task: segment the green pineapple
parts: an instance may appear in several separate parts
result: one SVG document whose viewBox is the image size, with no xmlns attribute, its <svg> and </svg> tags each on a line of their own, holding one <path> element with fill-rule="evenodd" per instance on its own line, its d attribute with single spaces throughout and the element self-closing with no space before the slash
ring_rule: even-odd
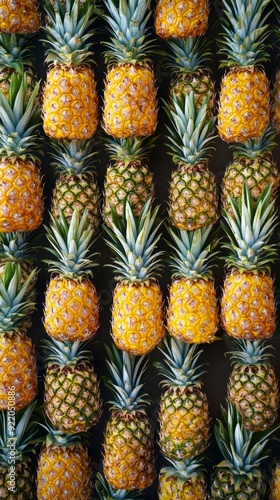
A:
<svg viewBox="0 0 280 500">
<path fill-rule="evenodd" d="M 102 411 L 102 401 L 98 381 L 91 360 L 92 355 L 91 351 L 87 349 L 84 342 L 61 342 L 54 340 L 43 340 L 46 368 L 44 391 L 44 406 L 46 414 L 55 429 L 68 434 L 74 434 L 87 431 L 90 427 L 94 425 L 99 421 Z"/>
<path fill-rule="evenodd" d="M 207 97 L 197 110 L 195 102 L 194 91 L 189 92 L 191 93 L 178 97 L 174 93 L 170 102 L 164 104 L 171 125 L 167 126 L 167 145 L 173 160 L 177 167 L 172 173 L 169 189 L 169 204 L 168 213 L 171 224 L 181 229 L 192 230 L 215 223 L 218 218 L 218 200 L 216 184 L 213 173 L 209 170 L 208 161 L 212 147 L 208 143 L 214 139 L 210 136 L 214 123 L 214 118 L 208 120 L 207 115 L 208 98 Z"/>
<path fill-rule="evenodd" d="M 201 365 L 196 364 L 202 352 L 197 350 L 197 344 L 183 343 L 171 337 L 165 337 L 159 349 L 163 356 L 163 360 L 154 364 L 164 377 L 161 383 L 165 389 L 160 398 L 160 406 L 158 418 L 159 424 L 159 446 L 164 455 L 173 460 L 187 460 L 201 453 L 208 447 L 210 434 L 210 421 L 208 400 L 202 388 L 201 376 L 204 372 Z"/>
<path fill-rule="evenodd" d="M 113 344 L 111 348 L 106 346 L 107 356 L 106 362 L 109 372 L 109 376 L 104 378 L 106 384 L 112 392 L 114 399 L 109 401 L 111 413 L 105 429 L 103 466 L 104 477 L 114 489 L 141 490 L 151 486 L 156 476 L 154 453 L 154 432 L 146 413 L 146 407 L 150 402 L 147 393 L 143 393 L 143 375 L 147 365 L 147 360 L 144 355 L 138 357 L 124 351 L 119 351 Z"/>
</svg>

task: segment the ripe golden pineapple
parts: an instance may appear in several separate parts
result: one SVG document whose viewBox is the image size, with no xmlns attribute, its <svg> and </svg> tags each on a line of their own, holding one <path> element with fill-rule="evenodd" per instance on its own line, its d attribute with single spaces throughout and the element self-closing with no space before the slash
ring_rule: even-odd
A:
<svg viewBox="0 0 280 500">
<path fill-rule="evenodd" d="M 249 2 L 245 0 L 223 0 L 224 16 L 224 32 L 220 44 L 220 54 L 225 57 L 220 62 L 220 66 L 229 68 L 224 75 L 221 84 L 218 109 L 218 120 L 217 124 L 220 137 L 225 141 L 232 142 L 241 142 L 251 139 L 257 139 L 261 137 L 268 125 L 270 112 L 270 90 L 269 81 L 261 65 L 270 57 L 265 48 L 265 42 L 269 32 L 265 23 L 267 16 L 264 10 L 270 0 L 253 0 Z"/>
<path fill-rule="evenodd" d="M 105 53 L 105 60 L 107 67 L 103 101 L 103 127 L 106 133 L 116 138 L 124 138 L 150 135 L 156 130 L 158 111 L 156 85 L 151 56 L 153 55 L 154 45 L 148 32 L 147 23 L 152 13 L 151 6 L 151 0 L 124 0 L 116 2 L 112 0 L 104 0 L 108 13 L 103 15 L 108 24 L 108 30 L 110 34 L 110 42 L 103 42 L 108 48 Z"/>
<path fill-rule="evenodd" d="M 22 499 L 35 500 L 35 474 L 31 459 L 35 452 L 34 444 L 41 439 L 37 435 L 38 431 L 38 427 L 35 421 L 34 412 L 36 405 L 36 401 L 22 409 L 17 411 L 13 415 L 11 411 L 3 410 L 0 413 L 0 491 L 2 500 L 13 500 Z"/>
<path fill-rule="evenodd" d="M 112 228 L 104 227 L 109 236 L 107 243 L 116 256 L 114 263 L 110 265 L 114 270 L 117 282 L 113 295 L 111 330 L 112 337 L 117 347 L 135 355 L 147 354 L 158 344 L 165 334 L 163 303 L 163 299 L 159 283 L 156 278 L 162 267 L 160 260 L 163 251 L 154 251 L 161 235 L 156 233 L 160 225 L 157 215 L 159 207 L 152 208 L 151 199 L 148 199 L 142 209 L 139 217 L 134 216 L 129 199 L 124 202 L 123 218 L 117 216 L 116 211 L 112 210 L 113 219 Z"/>
<path fill-rule="evenodd" d="M 55 184 L 52 195 L 51 212 L 54 218 L 60 218 L 60 210 L 67 219 L 71 219 L 75 207 L 81 216 L 84 211 L 87 211 L 89 221 L 96 232 L 100 229 L 100 198 L 97 174 L 93 160 L 95 154 L 94 149 L 94 143 L 92 139 L 78 141 L 78 140 L 69 141 L 65 140 L 52 140 L 51 143 L 53 150 L 51 154 L 55 161 L 52 163 L 56 176 Z"/>
<path fill-rule="evenodd" d="M 30 317 L 35 305 L 30 299 L 29 294 L 29 286 L 35 274 L 35 269 L 30 275 L 23 284 L 20 265 L 11 263 L 6 265 L 4 276 L 0 280 L 0 393 L 0 410 L 4 410 L 9 409 L 10 393 L 16 410 L 22 408 L 31 402 L 37 394 L 38 390 L 37 372 L 35 350 L 32 340 L 27 335 L 27 330 L 30 325 Z"/>
<path fill-rule="evenodd" d="M 269 126 L 265 131 L 261 138 L 257 140 L 251 139 L 233 146 L 233 159 L 226 168 L 223 179 L 221 197 L 223 211 L 233 216 L 230 198 L 237 200 L 242 197 L 242 191 L 244 183 L 246 183 L 250 191 L 254 201 L 258 198 L 264 189 L 271 184 L 271 196 L 276 198 L 280 180 L 280 176 L 278 167 L 272 156 L 272 149 L 278 144 L 275 140 L 275 131 Z"/>
<path fill-rule="evenodd" d="M 9 100 L 0 89 L 0 117 L 1 121 L 0 128 L 0 231 L 6 232 L 21 231 L 30 231 L 39 227 L 42 222 L 44 209 L 43 192 L 41 173 L 38 165 L 40 161 L 39 156 L 42 138 L 39 128 L 41 124 L 40 118 L 41 114 L 36 98 L 39 90 L 39 82 L 28 99 L 27 77 L 25 73 L 18 74 L 14 73 L 10 79 L 10 95 Z"/>
<path fill-rule="evenodd" d="M 200 454 L 208 447 L 210 434 L 210 421 L 208 400 L 202 388 L 201 377 L 203 373 L 202 365 L 197 366 L 197 361 L 202 352 L 197 350 L 198 345 L 183 343 L 171 337 L 165 337 L 159 349 L 163 355 L 163 360 L 154 364 L 164 377 L 161 383 L 165 388 L 160 398 L 160 406 L 158 418 L 159 424 L 159 446 L 163 454 L 170 459 L 179 461 L 187 460 Z"/>
<path fill-rule="evenodd" d="M 110 375 L 104 379 L 115 399 L 108 401 L 111 411 L 105 430 L 104 444 L 103 467 L 104 476 L 113 488 L 129 490 L 141 490 L 151 486 L 156 476 L 154 456 L 154 432 L 147 416 L 145 407 L 150 402 L 147 393 L 143 393 L 143 375 L 147 365 L 144 355 L 139 357 L 124 351 L 119 351 L 113 344 L 111 349 L 106 345 L 107 355 L 106 362 Z"/>
<path fill-rule="evenodd" d="M 62 342 L 54 340 L 44 340 L 44 346 L 46 369 L 44 388 L 44 406 L 46 414 L 52 425 L 55 429 L 69 434 L 76 434 L 80 432 L 85 432 L 99 421 L 102 411 L 102 403 L 99 385 L 91 360 L 92 355 L 91 351 L 85 349 L 84 342 Z"/>
<path fill-rule="evenodd" d="M 102 213 L 104 223 L 110 226 L 112 221 L 111 207 L 113 206 L 118 216 L 123 216 L 123 212 L 124 200 L 128 197 L 130 201 L 134 215 L 138 217 L 144 205 L 148 198 L 153 197 L 154 192 L 153 175 L 149 168 L 149 153 L 155 142 L 155 137 L 141 138 L 133 137 L 122 139 L 116 139 L 109 137 L 105 140 L 105 145 L 108 149 L 111 161 L 107 169 L 104 185 L 104 191 Z"/>
<path fill-rule="evenodd" d="M 69 222 L 61 212 L 60 220 L 51 216 L 51 224 L 46 228 L 47 236 L 51 246 L 48 250 L 54 254 L 55 259 L 47 261 L 51 275 L 46 291 L 43 323 L 47 333 L 56 340 L 65 341 L 87 340 L 95 335 L 99 325 L 99 311 L 97 291 L 91 279 L 92 267 L 96 265 L 96 255 L 90 250 L 93 242 L 92 238 L 94 231 L 93 227 L 88 223 L 88 218 L 86 210 L 80 219 L 78 209 L 75 209 Z"/>
<path fill-rule="evenodd" d="M 49 427 L 45 426 L 48 430 L 45 442 L 40 451 L 37 468 L 37 500 L 60 500 L 64 499 L 87 500 L 91 500 L 92 496 L 93 478 L 93 474 L 89 452 L 81 434 L 72 435 L 64 434 Z"/>
<path fill-rule="evenodd" d="M 218 242 L 212 226 L 204 227 L 191 231 L 174 228 L 167 224 L 168 232 L 172 240 L 168 241 L 171 249 L 171 257 L 172 279 L 169 290 L 169 299 L 166 312 L 166 324 L 169 334 L 183 342 L 200 343 L 215 341 L 215 334 L 219 327 L 219 314 L 215 287 L 212 270 L 213 260 L 218 253 L 213 251 Z"/>
<path fill-rule="evenodd" d="M 93 58 L 92 45 L 89 38 L 93 33 L 92 26 L 96 16 L 96 9 L 95 2 L 90 0 L 83 2 L 79 0 L 70 0 L 65 3 L 56 0 L 52 2 L 46 1 L 44 5 L 48 21 L 43 29 L 45 36 L 43 41 L 47 48 L 46 53 L 46 63 L 49 63 L 43 94 L 43 103 L 42 107 L 43 125 L 46 135 L 54 139 L 82 140 L 91 138 L 96 132 L 99 119 L 99 107 L 95 76 L 92 68 Z"/>
<path fill-rule="evenodd" d="M 270 242 L 276 223 L 275 199 L 271 200 L 271 186 L 267 187 L 254 203 L 249 189 L 245 182 L 241 199 L 238 203 L 232 199 L 232 209 L 234 213 L 234 218 L 228 213 L 223 214 L 226 224 L 222 224 L 229 241 L 222 246 L 230 251 L 225 257 L 228 270 L 224 283 L 224 288 L 221 300 L 221 322 L 224 329 L 231 337 L 242 338 L 250 340 L 261 340 L 272 336 L 275 330 L 276 322 L 276 306 L 274 296 L 274 281 L 270 271 L 270 267 L 277 253 L 276 245 Z"/>
<path fill-rule="evenodd" d="M 271 124 L 279 134 L 280 130 L 280 67 L 277 67 L 274 75 L 273 80 L 271 92 Z M 273 3 L 274 7 L 273 14 L 275 16 L 276 22 L 274 26 L 274 34 L 275 36 L 273 41 L 277 49 L 276 56 L 277 58 L 279 53 L 280 33 L 280 7 L 279 2 L 276 0 Z"/>
<path fill-rule="evenodd" d="M 280 463 L 277 461 L 273 468 L 269 485 L 269 499 L 272 500 L 279 500 L 280 498 Z"/>
<path fill-rule="evenodd" d="M 159 477 L 158 500 L 169 500 L 173 499 L 180 500 L 205 500 L 208 498 L 207 491 L 207 484 L 205 467 L 202 462 L 202 457 L 193 457 L 188 460 L 172 460 L 165 457 L 169 465 L 160 468 Z"/>
<path fill-rule="evenodd" d="M 194 93 L 192 90 L 189 94 L 183 94 L 179 97 L 174 93 L 170 103 L 165 103 L 165 107 L 171 126 L 167 126 L 168 136 L 168 146 L 173 160 L 177 167 L 172 173 L 169 189 L 169 205 L 168 212 L 170 223 L 180 229 L 192 230 L 215 223 L 218 218 L 218 198 L 215 178 L 208 166 L 208 158 L 212 147 L 208 145 L 213 138 L 210 134 L 214 124 L 214 119 L 207 120 L 207 97 L 197 110 Z"/>
<path fill-rule="evenodd" d="M 279 392 L 277 376 L 273 367 L 269 362 L 269 356 L 272 355 L 266 352 L 270 346 L 267 346 L 265 341 L 252 341 L 240 339 L 232 339 L 235 350 L 230 352 L 233 367 L 228 384 L 228 399 L 234 403 L 242 418 L 245 428 L 253 432 L 264 430 L 276 422 L 279 403 Z"/>
<path fill-rule="evenodd" d="M 24 35 L 37 32 L 40 28 L 41 24 L 41 20 L 40 5 L 38 0 L 13 0 L 12 2 L 5 0 L 0 0 L 0 32 L 9 33 L 16 33 Z"/>
<path fill-rule="evenodd" d="M 209 9 L 209 2 L 206 0 L 186 0 L 182 1 L 178 0 L 157 0 L 154 16 L 154 25 L 156 34 L 162 38 L 166 39 L 171 38 L 179 38 L 198 37 L 204 35 L 208 27 Z"/>
</svg>

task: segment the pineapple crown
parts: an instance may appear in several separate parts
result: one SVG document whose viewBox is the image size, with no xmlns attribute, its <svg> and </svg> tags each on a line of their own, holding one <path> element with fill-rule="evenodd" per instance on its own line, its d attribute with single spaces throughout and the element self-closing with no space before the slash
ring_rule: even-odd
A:
<svg viewBox="0 0 280 500">
<path fill-rule="evenodd" d="M 94 62 L 93 58 L 92 43 L 90 39 L 93 34 L 93 30 L 92 25 L 96 18 L 98 11 L 94 0 L 85 0 L 83 3 L 78 0 L 67 0 L 63 1 L 57 0 L 47 0 L 44 4 L 44 6 L 48 21 L 47 25 L 42 28 L 46 36 L 42 41 L 47 48 L 45 53 L 47 62 L 59 63 L 68 66 L 78 66 L 88 64 Z"/>
<path fill-rule="evenodd" d="M 8 233 L 0 232 L 0 259 L 5 261 L 20 262 L 27 262 L 32 264 L 35 260 L 37 249 L 41 247 L 40 242 L 40 237 L 36 235 L 34 231 L 29 231 L 23 232 L 17 231 Z"/>
<path fill-rule="evenodd" d="M 219 41 L 220 48 L 219 53 L 226 58 L 221 60 L 220 67 L 243 67 L 254 66 L 262 63 L 269 58 L 269 54 L 265 50 L 265 43 L 268 36 L 268 25 L 264 24 L 269 14 L 264 15 L 264 9 L 271 0 L 223 0 L 224 10 L 224 22 L 223 26 L 224 30 L 223 37 Z"/>
<path fill-rule="evenodd" d="M 192 165 L 207 161 L 214 147 L 208 145 L 215 137 L 209 134 L 212 130 L 215 122 L 215 118 L 209 119 L 207 113 L 207 106 L 209 99 L 210 93 L 199 108 L 195 104 L 195 95 L 192 90 L 190 93 L 180 95 L 180 97 L 173 93 L 171 105 L 164 101 L 164 107 L 172 126 L 167 126 L 168 135 L 167 136 L 168 141 L 167 145 L 171 151 L 168 153 L 172 156 L 174 163 L 182 163 Z"/>
<path fill-rule="evenodd" d="M 106 63 L 142 63 L 146 61 L 148 55 L 151 55 L 154 50 L 154 40 L 149 40 L 149 35 L 147 25 L 149 19 L 152 13 L 151 4 L 151 0 L 104 0 L 105 6 L 107 7 L 109 14 L 102 14 L 108 23 L 108 29 L 112 36 L 109 41 L 102 42 L 109 48 L 104 54 Z"/>
<path fill-rule="evenodd" d="M 128 352 L 119 350 L 113 343 L 111 347 L 105 345 L 108 356 L 106 362 L 110 375 L 111 376 L 104 376 L 103 379 L 105 383 L 111 391 L 114 396 L 113 400 L 107 401 L 111 405 L 111 409 L 123 412 L 131 412 L 135 411 L 145 413 L 145 409 L 150 400 L 147 393 L 143 393 L 143 376 L 147 366 L 147 360 L 145 360 L 145 355 L 140 356 L 136 356 Z"/>
<path fill-rule="evenodd" d="M 241 157 L 252 158 L 250 159 L 262 157 L 266 155 L 270 155 L 273 149 L 273 148 L 277 146 L 277 142 L 275 139 L 277 132 L 269 125 L 262 135 L 259 139 L 250 139 L 246 141 L 232 144 L 229 146 L 234 149 L 233 154 L 234 159 Z"/>
<path fill-rule="evenodd" d="M 211 57 L 212 54 L 209 47 L 209 41 L 204 37 L 187 37 L 185 38 L 177 38 L 164 40 L 165 47 L 163 51 L 163 66 L 169 71 L 171 75 L 175 73 L 192 73 L 199 70 L 204 70 L 211 71 L 210 67 Z"/>
<path fill-rule="evenodd" d="M 15 33 L 8 34 L 6 33 L 0 33 L 0 68 L 12 68 L 21 74 L 26 67 L 35 68 L 35 58 L 31 51 L 31 41 L 29 37 L 20 35 Z"/>
<path fill-rule="evenodd" d="M 44 356 L 47 364 L 56 364 L 62 367 L 69 366 L 75 366 L 83 361 L 89 361 L 92 357 L 92 351 L 86 348 L 88 345 L 88 341 L 73 341 L 75 342 L 66 341 L 62 342 L 52 338 L 51 340 L 47 339 L 43 339 L 42 341 Z"/>
<path fill-rule="evenodd" d="M 112 499 L 121 500 L 134 500 L 132 499 L 145 500 L 141 496 L 142 493 L 138 491 L 130 491 L 123 489 L 116 489 L 112 487 L 102 474 L 98 472 L 96 476 L 95 489 L 98 495 L 101 500 L 114 500 Z"/>
<path fill-rule="evenodd" d="M 267 341 L 262 340 L 252 341 L 243 339 L 231 338 L 230 340 L 236 350 L 226 353 L 230 355 L 232 364 L 236 366 L 249 365 L 265 365 L 269 363 L 269 358 L 273 355 L 267 351 L 273 348 L 271 345 L 267 345 Z"/>
<path fill-rule="evenodd" d="M 80 432 L 76 434 L 66 434 L 61 431 L 54 428 L 47 422 L 45 423 L 39 422 L 39 425 L 44 428 L 47 432 L 45 439 L 45 444 L 48 449 L 53 446 L 57 447 L 66 448 L 84 448 L 84 444 L 88 444 L 88 432 Z"/>
<path fill-rule="evenodd" d="M 203 350 L 197 351 L 198 347 L 197 344 L 184 343 L 170 336 L 166 336 L 159 345 L 158 348 L 163 355 L 163 361 L 155 362 L 154 365 L 159 371 L 159 373 L 165 377 L 160 384 L 167 386 L 173 385 L 183 387 L 196 386 L 202 386 L 201 377 L 206 371 L 202 369 L 203 365 L 197 365 L 198 359 Z"/>
<path fill-rule="evenodd" d="M 204 455 L 197 456 L 187 459 L 178 461 L 170 458 L 163 454 L 164 457 L 168 464 L 167 466 L 161 468 L 160 474 L 165 474 L 163 475 L 167 478 L 175 476 L 185 482 L 187 480 L 191 479 L 195 481 L 199 475 L 206 473 L 206 469 L 204 463 L 206 459 Z"/>
<path fill-rule="evenodd" d="M 0 157 L 4 159 L 8 158 L 13 162 L 17 161 L 19 158 L 23 160 L 30 158 L 35 161 L 38 160 L 38 155 L 43 137 L 38 132 L 41 125 L 41 111 L 39 107 L 38 100 L 36 99 L 39 89 L 40 82 L 37 82 L 30 96 L 28 97 L 27 78 L 25 73 L 20 74 L 12 73 L 10 80 L 10 95 L 9 100 L 0 89 Z"/>
<path fill-rule="evenodd" d="M 109 264 L 114 270 L 117 280 L 126 280 L 131 283 L 140 282 L 145 282 L 159 274 L 162 268 L 162 265 L 159 258 L 163 253 L 163 251 L 155 251 L 156 245 L 160 238 L 160 234 L 156 235 L 161 222 L 157 217 L 159 207 L 152 208 L 151 203 L 151 198 L 147 199 L 138 218 L 134 215 L 130 201 L 127 197 L 124 202 L 123 217 L 118 216 L 114 207 L 111 207 L 112 217 L 111 228 L 104 226 L 105 230 L 111 239 L 105 240 L 116 256 L 113 264 Z"/>
<path fill-rule="evenodd" d="M 226 224 L 221 224 L 230 242 L 223 244 L 223 247 L 229 250 L 229 255 L 225 256 L 226 264 L 244 271 L 270 271 L 270 265 L 277 255 L 277 245 L 269 242 L 277 223 L 276 222 L 277 216 L 275 208 L 275 200 L 271 200 L 271 185 L 267 186 L 256 201 L 254 202 L 249 188 L 245 182 L 242 192 L 242 196 L 237 201 L 232 198 L 230 200 L 234 215 L 232 217 L 228 212 L 224 213 L 224 217 Z"/>
<path fill-rule="evenodd" d="M 222 407 L 221 410 L 224 423 L 219 418 L 214 426 L 214 433 L 219 448 L 224 458 L 224 460 L 218 464 L 218 468 L 230 469 L 235 476 L 236 486 L 240 483 L 245 475 L 251 477 L 252 475 L 261 476 L 260 464 L 262 460 L 266 459 L 269 455 L 269 451 L 267 445 L 269 437 L 279 428 L 279 424 L 271 427 L 263 431 L 257 431 L 253 432 L 246 429 L 243 423 L 242 418 L 236 407 L 229 400 L 227 410 Z"/>
<path fill-rule="evenodd" d="M 105 146 L 109 153 L 111 160 L 122 161 L 127 165 L 131 162 L 141 159 L 147 159 L 149 155 L 150 151 L 155 145 L 158 136 L 147 136 L 139 137 L 117 138 L 107 136 L 104 141 Z"/>
<path fill-rule="evenodd" d="M 12 459 L 17 463 L 25 462 L 30 460 L 30 455 L 35 453 L 34 444 L 38 443 L 41 439 L 36 436 L 38 432 L 38 427 L 33 419 L 32 420 L 37 403 L 36 399 L 30 404 L 22 409 L 15 412 L 15 420 L 13 429 L 11 429 L 10 419 L 11 417 L 8 410 L 2 410 L 0 413 L 0 465 L 8 469 L 9 467 L 11 456 L 11 447 L 12 445 L 15 452 Z"/>
<path fill-rule="evenodd" d="M 20 329 L 26 329 L 29 325 L 29 315 L 34 311 L 35 303 L 30 299 L 29 292 L 29 285 L 37 271 L 35 268 L 22 284 L 22 274 L 20 264 L 12 263 L 9 262 L 5 267 L 4 273 L 0 280 L 0 334 L 11 333 Z"/>
<path fill-rule="evenodd" d="M 50 140 L 50 144 L 54 151 L 50 153 L 55 161 L 51 164 L 56 174 L 59 174 L 65 172 L 70 175 L 73 174 L 78 175 L 87 172 L 91 172 L 96 176 L 96 169 L 92 158 L 97 154 L 94 150 L 95 142 L 92 138 L 85 140 Z"/>
<path fill-rule="evenodd" d="M 213 230 L 214 225 L 204 226 L 193 231 L 181 229 L 168 225 L 166 226 L 172 241 L 167 241 L 172 251 L 169 261 L 171 265 L 172 273 L 172 277 L 183 277 L 195 280 L 199 278 L 207 279 L 212 278 L 212 268 L 215 264 L 214 263 L 215 258 L 219 252 L 214 250 L 218 243 L 217 230 Z"/>
<path fill-rule="evenodd" d="M 86 275 L 92 275 L 92 267 L 97 265 L 96 259 L 97 253 L 91 252 L 91 247 L 94 241 L 92 237 L 94 233 L 94 228 L 88 221 L 88 213 L 86 210 L 80 217 L 78 209 L 74 209 L 69 222 L 61 210 L 59 219 L 54 218 L 50 213 L 51 223 L 49 226 L 45 226 L 47 238 L 51 245 L 48 249 L 55 257 L 55 260 L 44 260 L 49 266 L 49 271 L 60 273 L 64 276 L 71 278 L 82 278 Z"/>
</svg>

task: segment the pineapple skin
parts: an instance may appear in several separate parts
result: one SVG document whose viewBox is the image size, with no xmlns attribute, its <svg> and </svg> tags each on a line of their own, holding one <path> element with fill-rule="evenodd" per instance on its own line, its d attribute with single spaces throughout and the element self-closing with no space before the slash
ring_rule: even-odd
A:
<svg viewBox="0 0 280 500">
<path fill-rule="evenodd" d="M 218 465 L 212 477 L 211 491 L 210 494 L 210 500 L 220 499 L 237 500 L 264 500 L 265 496 L 266 488 L 265 482 L 261 474 L 262 473 L 252 475 L 251 479 L 247 476 L 238 484 L 233 473 L 227 469 L 219 468 Z M 239 480 L 241 476 L 237 476 Z"/>
<path fill-rule="evenodd" d="M 235 67 L 228 71 L 224 76 L 221 83 L 217 121 L 218 133 L 223 140 L 229 142 L 243 142 L 249 139 L 257 139 L 262 136 L 269 123 L 270 107 L 270 92 L 269 81 L 262 69 L 255 68 L 239 68 Z"/>
<path fill-rule="evenodd" d="M 271 337 L 274 333 L 276 326 L 276 309 L 274 297 L 274 293 L 273 278 L 265 273 L 258 273 L 233 271 L 226 276 L 224 284 L 223 294 L 221 300 L 221 322 L 223 327 L 227 334 L 237 338 L 242 338 L 250 340 L 260 340 Z"/>
<path fill-rule="evenodd" d="M 10 469 L 5 468 L 7 467 L 0 466 L 0 484 L 1 500 L 35 500 L 35 475 L 31 464 L 26 462 L 22 462 L 15 465 L 15 481 L 14 491 L 11 491 L 11 486 L 9 472 L 10 474 Z"/>
<path fill-rule="evenodd" d="M 219 316 L 216 293 L 214 283 L 211 279 L 206 280 L 201 278 L 194 280 L 186 278 L 177 278 L 172 281 L 169 291 L 169 300 L 166 313 L 167 315 L 167 329 L 170 334 L 182 342 L 199 343 L 212 342 L 219 327 Z"/>
<path fill-rule="evenodd" d="M 45 85 L 43 90 L 42 109 L 43 127 L 46 135 L 51 138 L 59 140 L 64 139 L 72 140 L 74 139 L 79 140 L 88 139 L 94 136 L 97 129 L 99 118 L 98 99 L 95 76 L 93 70 L 87 66 L 71 67 L 56 64 L 47 73 Z"/>
<path fill-rule="evenodd" d="M 72 367 L 61 367 L 55 364 L 49 365 L 46 370 L 44 392 L 44 405 L 46 413 L 52 424 L 56 429 L 68 434 L 75 434 L 81 432 L 85 432 L 99 421 L 102 411 L 102 402 L 97 377 L 93 369 L 89 364 L 84 362 Z"/>
<path fill-rule="evenodd" d="M 45 297 L 44 326 L 48 334 L 53 338 L 64 341 L 87 340 L 95 335 L 99 325 L 99 309 L 97 292 L 95 287 L 89 279 L 85 278 L 77 280 L 57 275 L 51 278 L 46 291 Z"/>
<path fill-rule="evenodd" d="M 129 491 L 147 488 L 151 486 L 156 476 L 156 472 L 154 460 L 154 433 L 151 425 L 148 419 L 144 413 L 135 411 L 124 412 L 118 411 L 113 411 L 105 430 L 104 447 L 103 468 L 104 474 L 107 480 L 112 487 L 118 489 L 124 489 Z"/>
<path fill-rule="evenodd" d="M 25 35 L 25 34 L 37 32 L 41 25 L 41 18 L 39 4 L 38 0 L 13 0 L 13 2 L 8 2 L 5 0 L 0 0 L 0 32 L 9 33 L 16 33 Z"/>
<path fill-rule="evenodd" d="M 198 474 L 195 478 L 183 479 L 179 477 L 175 474 L 170 476 L 165 474 L 164 472 L 160 471 L 159 478 L 158 500 L 194 500 L 207 500 L 207 487 L 205 478 L 203 474 Z"/>
<path fill-rule="evenodd" d="M 280 500 L 280 466 L 278 462 L 274 467 L 272 473 L 270 481 L 270 494 L 269 499 L 272 500 Z"/>
<path fill-rule="evenodd" d="M 156 34 L 162 38 L 166 39 L 174 37 L 179 38 L 203 36 L 208 28 L 209 4 L 207 0 L 199 0 L 195 2 L 191 0 L 177 1 L 179 0 L 158 0 L 155 10 L 155 19 L 154 24 Z"/>
<path fill-rule="evenodd" d="M 216 113 L 216 98 L 215 83 L 210 72 L 203 69 L 198 69 L 191 72 L 186 72 L 180 71 L 176 73 L 171 80 L 170 85 L 170 97 L 174 93 L 180 98 L 182 94 L 189 94 L 192 90 L 194 93 L 195 104 L 198 109 L 208 96 L 209 100 L 207 106 L 207 116 L 211 119 Z"/>
<path fill-rule="evenodd" d="M 276 130 L 279 134 L 280 130 L 280 68 L 277 68 L 274 81 L 272 90 L 271 95 L 272 104 L 271 109 L 271 121 L 272 125 Z"/>
<path fill-rule="evenodd" d="M 43 190 L 41 174 L 39 169 L 32 161 L 19 159 L 13 162 L 8 159 L 0 161 L 0 231 L 6 232 L 19 231 L 29 231 L 37 229 L 41 224 L 43 219 L 44 211 Z"/>
<path fill-rule="evenodd" d="M 154 348 L 165 335 L 163 301 L 162 295 L 159 284 L 154 280 L 149 280 L 149 283 L 137 283 L 119 282 L 115 288 L 113 298 L 111 327 L 113 340 L 118 348 L 136 355 L 146 354 L 154 349 Z"/>
<path fill-rule="evenodd" d="M 107 72 L 104 91 L 103 114 L 103 127 L 106 133 L 116 138 L 124 138 L 150 135 L 155 131 L 157 124 L 158 109 L 157 100 L 157 92 L 155 82 L 154 72 L 148 65 L 142 64 L 123 63 L 112 67 Z"/>
<path fill-rule="evenodd" d="M 34 399 L 38 392 L 37 371 L 35 349 L 31 339 L 26 334 L 24 331 L 16 331 L 11 334 L 4 334 L 0 335 L 0 365 L 2 368 L 0 372 L 0 410 L 5 410 L 9 409 L 9 396 L 10 388 L 14 386 L 15 400 L 15 411 L 19 410 L 28 404 Z"/>
</svg>

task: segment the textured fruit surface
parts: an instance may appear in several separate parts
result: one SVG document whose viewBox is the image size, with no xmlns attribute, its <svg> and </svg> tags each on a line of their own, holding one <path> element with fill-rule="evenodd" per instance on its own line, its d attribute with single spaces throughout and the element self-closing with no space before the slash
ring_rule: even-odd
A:
<svg viewBox="0 0 280 500">
<path fill-rule="evenodd" d="M 15 0 L 8 2 L 5 0 L 0 0 L 0 32 L 26 34 L 38 31 L 41 24 L 41 20 L 39 8 L 39 2 L 36 0 Z"/>
<path fill-rule="evenodd" d="M 16 465 L 14 470 L 12 470 L 15 476 L 15 478 L 11 475 L 11 468 L 8 468 L 0 466 L 0 494 L 2 500 L 35 500 L 35 476 L 30 463 L 22 462 Z"/>
<path fill-rule="evenodd" d="M 158 0 L 155 12 L 155 30 L 158 36 L 165 38 L 177 37 L 180 38 L 202 36 L 206 31 L 208 26 L 209 6 L 207 0 L 198 0 L 195 2 L 192 0 Z"/>
<path fill-rule="evenodd" d="M 168 475 L 164 473 L 160 472 L 159 479 L 159 487 L 158 496 L 159 500 L 206 500 L 207 494 L 206 482 L 202 474 L 194 474 L 194 477 L 184 479 L 175 474 L 173 475 Z"/>
<path fill-rule="evenodd" d="M 211 500 L 217 499 L 238 500 L 264 500 L 266 487 L 265 483 L 260 475 L 244 475 L 244 479 L 240 480 L 240 476 L 237 476 L 238 482 L 234 474 L 229 471 L 221 469 L 217 469 L 212 478 L 211 494 L 210 495 Z"/>
</svg>

